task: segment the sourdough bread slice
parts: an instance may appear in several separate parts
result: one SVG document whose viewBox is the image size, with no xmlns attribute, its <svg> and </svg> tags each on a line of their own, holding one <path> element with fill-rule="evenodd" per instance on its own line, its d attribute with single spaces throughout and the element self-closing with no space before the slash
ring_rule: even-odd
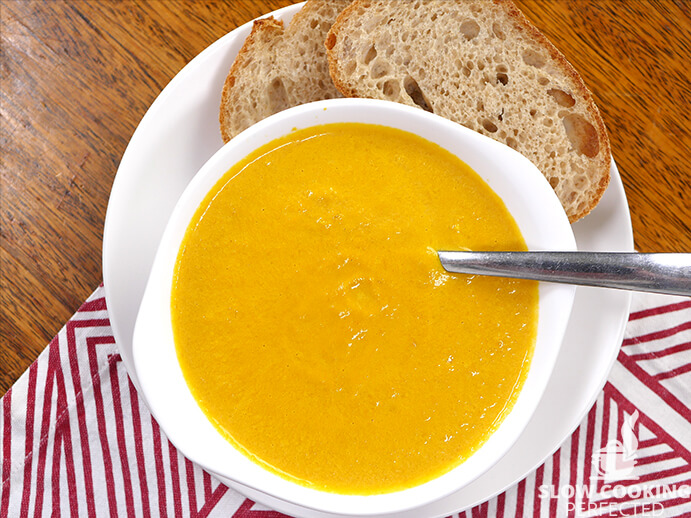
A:
<svg viewBox="0 0 691 518">
<path fill-rule="evenodd" d="M 356 0 L 341 13 L 328 34 L 326 44 L 331 77 L 339 90 L 346 96 L 384 99 L 418 107 L 452 120 L 504 143 L 525 155 L 540 169 L 552 186 L 572 223 L 588 214 L 599 201 L 609 182 L 610 148 L 605 126 L 589 91 L 576 71 L 542 33 L 536 29 L 510 0 Z"/>
<path fill-rule="evenodd" d="M 285 30 L 282 22 L 271 17 L 255 21 L 251 32 L 237 56 L 224 83 L 219 116 L 222 137 L 225 142 L 259 120 L 290 107 L 309 102 L 341 96 L 333 84 L 329 75 L 326 53 L 323 43 L 329 29 L 342 8 L 349 4 L 350 0 L 309 0 L 295 15 Z"/>
</svg>

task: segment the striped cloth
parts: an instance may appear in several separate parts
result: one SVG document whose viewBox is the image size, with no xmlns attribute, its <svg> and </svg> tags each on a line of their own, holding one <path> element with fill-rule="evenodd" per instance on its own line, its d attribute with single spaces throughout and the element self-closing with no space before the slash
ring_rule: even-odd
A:
<svg viewBox="0 0 691 518">
<path fill-rule="evenodd" d="M 177 452 L 148 412 L 127 376 L 110 328 L 103 290 L 100 286 L 69 321 L 30 368 L 0 400 L 0 432 L 2 483 L 0 490 L 0 517 L 58 516 L 205 517 L 276 517 L 284 515 L 260 506 L 223 485 Z M 691 516 L 691 299 L 636 293 L 622 349 L 605 388 L 578 429 L 551 458 L 530 475 L 498 497 L 455 516 L 463 517 L 564 516 Z"/>
</svg>

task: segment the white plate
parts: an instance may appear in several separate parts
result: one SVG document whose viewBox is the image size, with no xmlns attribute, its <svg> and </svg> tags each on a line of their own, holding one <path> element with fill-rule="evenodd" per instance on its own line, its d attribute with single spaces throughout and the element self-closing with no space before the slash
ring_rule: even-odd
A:
<svg viewBox="0 0 691 518">
<path fill-rule="evenodd" d="M 132 336 L 136 317 L 156 249 L 168 218 L 178 198 L 195 173 L 222 144 L 218 121 L 222 85 L 234 58 L 252 27 L 250 22 L 221 38 L 192 60 L 167 86 L 152 105 L 137 128 L 124 154 L 112 188 L 104 227 L 103 268 L 105 292 L 111 325 L 124 363 L 135 386 L 140 387 L 132 361 Z M 448 515 L 487 500 L 523 478 L 550 456 L 575 429 L 595 401 L 616 358 L 628 316 L 631 296 L 629 292 L 591 288 L 578 288 L 564 344 L 545 396 L 521 438 L 502 460 L 478 480 L 461 490 L 435 503 L 401 516 L 415 517 Z M 612 161 L 612 181 L 601 202 L 593 212 L 573 226 L 579 250 L 633 251 L 633 239 L 629 210 L 618 171 Z M 328 516 L 296 507 L 238 487 L 247 496 L 288 514 L 315 517 Z M 299 3 L 271 13 L 286 21 L 300 8 Z"/>
</svg>

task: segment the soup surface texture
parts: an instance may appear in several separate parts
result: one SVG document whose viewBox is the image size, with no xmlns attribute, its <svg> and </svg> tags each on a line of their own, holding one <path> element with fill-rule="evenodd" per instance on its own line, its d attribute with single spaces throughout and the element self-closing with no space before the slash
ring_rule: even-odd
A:
<svg viewBox="0 0 691 518">
<path fill-rule="evenodd" d="M 526 375 L 536 337 L 538 294 L 536 282 L 447 274 L 440 265 L 436 249 L 525 250 L 524 239 L 503 203 L 475 172 L 451 153 L 415 135 L 383 126 L 343 123 L 298 130 L 259 149 L 229 171 L 202 203 L 187 231 L 177 259 L 172 302 L 173 327 L 178 358 L 189 388 L 205 413 L 223 435 L 250 458 L 286 478 L 317 489 L 346 494 L 376 494 L 408 488 L 427 481 L 459 465 L 483 444 L 511 407 Z"/>
</svg>

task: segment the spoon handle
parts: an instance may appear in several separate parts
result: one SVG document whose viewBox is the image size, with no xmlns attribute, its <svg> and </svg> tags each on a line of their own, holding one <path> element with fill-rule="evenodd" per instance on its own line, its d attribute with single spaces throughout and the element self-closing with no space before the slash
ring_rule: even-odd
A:
<svg viewBox="0 0 691 518">
<path fill-rule="evenodd" d="M 485 252 L 439 251 L 438 255 L 443 267 L 449 272 L 517 278 L 580 285 L 612 288 L 687 296 L 691 296 L 691 254 L 683 253 L 650 253 L 570 252 Z"/>
</svg>

